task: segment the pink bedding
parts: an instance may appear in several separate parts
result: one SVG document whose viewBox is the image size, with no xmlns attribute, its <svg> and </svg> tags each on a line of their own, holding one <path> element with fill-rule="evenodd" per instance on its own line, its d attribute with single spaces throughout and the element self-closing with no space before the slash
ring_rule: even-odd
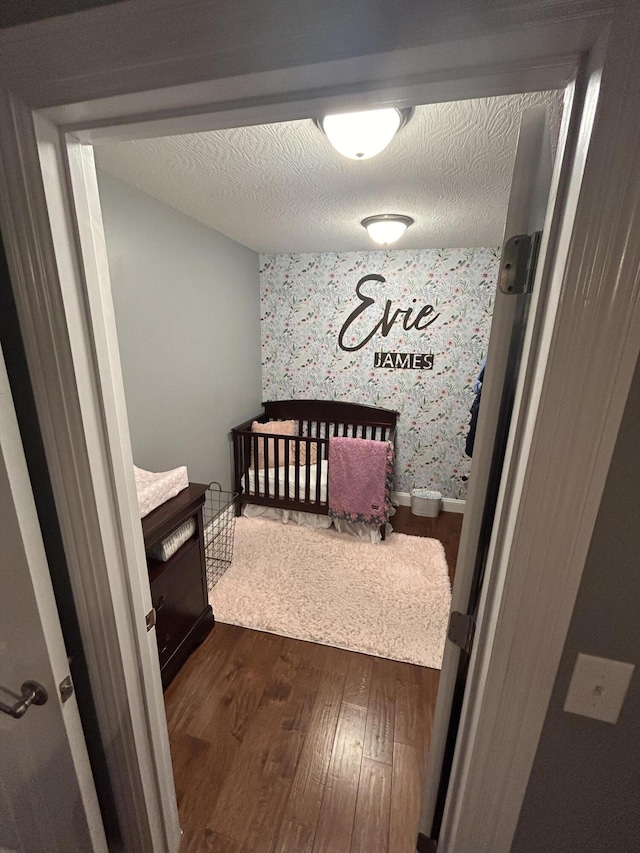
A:
<svg viewBox="0 0 640 853">
<path fill-rule="evenodd" d="M 329 440 L 329 492 L 328 496 L 329 514 L 332 518 L 353 522 L 361 522 L 372 525 L 382 525 L 389 519 L 391 483 L 393 472 L 393 443 L 358 438 L 336 437 Z"/>
</svg>

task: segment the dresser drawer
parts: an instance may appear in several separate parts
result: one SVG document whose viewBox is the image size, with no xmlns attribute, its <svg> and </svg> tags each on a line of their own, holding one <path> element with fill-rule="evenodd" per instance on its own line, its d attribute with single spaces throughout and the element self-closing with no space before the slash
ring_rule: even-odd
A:
<svg viewBox="0 0 640 853">
<path fill-rule="evenodd" d="M 169 604 L 180 599 L 186 591 L 190 587 L 198 580 L 202 586 L 203 569 L 201 562 L 201 554 L 198 539 L 192 539 L 185 543 L 165 564 L 153 561 L 150 575 L 152 602 L 158 614 Z"/>
<path fill-rule="evenodd" d="M 143 518 L 142 524 L 149 576 L 152 603 L 156 613 L 156 634 L 163 687 L 166 688 L 194 648 L 206 638 L 215 623 L 207 598 L 203 535 L 202 512 L 207 485 L 190 483 L 189 487 Z M 185 543 L 165 562 L 154 558 L 154 546 L 168 538 L 189 519 L 195 520 L 195 531 L 192 538 Z"/>
<path fill-rule="evenodd" d="M 199 578 L 185 593 L 179 600 L 166 599 L 156 618 L 156 632 L 160 664 L 162 668 L 171 657 L 202 613 L 205 607 L 201 583 Z"/>
<path fill-rule="evenodd" d="M 199 541 L 196 539 L 188 541 L 166 564 L 157 564 L 152 576 L 151 585 L 152 603 L 156 611 L 156 632 L 161 666 L 163 666 L 180 644 L 202 612 L 206 604 L 203 588 L 203 574 Z"/>
</svg>

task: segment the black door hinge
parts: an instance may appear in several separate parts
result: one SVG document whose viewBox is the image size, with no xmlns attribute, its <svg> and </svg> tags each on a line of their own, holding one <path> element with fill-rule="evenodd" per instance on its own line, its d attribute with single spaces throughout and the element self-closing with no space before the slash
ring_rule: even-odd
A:
<svg viewBox="0 0 640 853">
<path fill-rule="evenodd" d="M 469 655 L 471 651 L 475 630 L 475 618 L 471 615 L 461 613 L 457 611 L 451 611 L 447 636 L 449 640 L 459 647 Z"/>
<path fill-rule="evenodd" d="M 504 245 L 502 255 L 498 279 L 499 287 L 502 293 L 516 295 L 532 292 L 542 232 L 537 231 L 530 235 L 524 234 L 512 236 Z"/>
</svg>

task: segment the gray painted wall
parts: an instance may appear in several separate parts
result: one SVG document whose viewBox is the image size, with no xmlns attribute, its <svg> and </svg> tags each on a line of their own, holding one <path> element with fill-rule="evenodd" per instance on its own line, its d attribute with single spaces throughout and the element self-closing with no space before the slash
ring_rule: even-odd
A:
<svg viewBox="0 0 640 853">
<path fill-rule="evenodd" d="M 640 507 L 640 368 L 639 364 L 626 407 L 572 620 L 512 849 L 516 853 L 583 853 L 589 851 L 608 853 L 633 853 L 640 850 L 640 522 L 638 511 Z M 636 667 L 618 723 L 614 725 L 563 712 L 563 706 L 578 651 L 633 663 Z"/>
<path fill-rule="evenodd" d="M 261 411 L 259 255 L 107 174 L 99 172 L 98 177 L 134 461 L 140 467 L 157 472 L 186 464 L 192 482 L 220 481 L 228 489 L 231 482 L 230 428 Z"/>
</svg>

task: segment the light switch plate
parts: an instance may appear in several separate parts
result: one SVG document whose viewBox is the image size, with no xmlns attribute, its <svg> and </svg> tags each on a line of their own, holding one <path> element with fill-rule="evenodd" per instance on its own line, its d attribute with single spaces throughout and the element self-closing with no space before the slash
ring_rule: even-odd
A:
<svg viewBox="0 0 640 853">
<path fill-rule="evenodd" d="M 632 676 L 635 668 L 633 664 L 597 657 L 580 653 L 577 658 L 563 709 L 568 712 L 578 714 L 611 723 L 616 723 Z"/>
</svg>

